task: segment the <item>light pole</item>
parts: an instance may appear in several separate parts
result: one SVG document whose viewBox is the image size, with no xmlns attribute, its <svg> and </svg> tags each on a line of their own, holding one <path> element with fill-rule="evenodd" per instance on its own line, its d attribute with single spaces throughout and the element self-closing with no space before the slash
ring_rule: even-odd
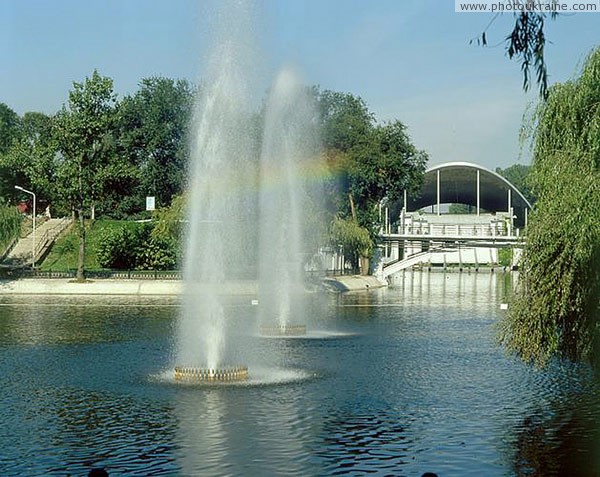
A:
<svg viewBox="0 0 600 477">
<path fill-rule="evenodd" d="M 35 258 L 36 226 L 36 196 L 34 192 L 27 190 L 20 186 L 14 185 L 15 189 L 22 191 L 33 196 L 33 220 L 32 243 L 32 269 L 35 269 L 35 262 L 36 256 Z"/>
</svg>

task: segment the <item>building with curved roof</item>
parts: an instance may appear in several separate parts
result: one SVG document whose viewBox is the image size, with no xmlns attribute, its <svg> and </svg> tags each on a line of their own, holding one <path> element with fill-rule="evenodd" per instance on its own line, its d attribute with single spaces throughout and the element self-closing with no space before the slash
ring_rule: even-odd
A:
<svg viewBox="0 0 600 477">
<path fill-rule="evenodd" d="M 527 224 L 528 211 L 532 206 L 521 192 L 512 184 L 499 174 L 479 165 L 466 162 L 449 162 L 432 167 L 426 171 L 421 189 L 414 197 L 409 197 L 405 191 L 403 204 L 390 204 L 391 208 L 386 207 L 381 236 L 383 240 L 381 277 L 386 277 L 413 265 L 425 263 L 435 266 L 474 264 L 477 269 L 480 264 L 498 264 L 498 248 L 509 247 L 520 242 L 519 228 Z M 469 206 L 468 213 L 451 213 L 451 204 L 463 204 Z M 519 254 L 513 254 L 515 264 Z"/>
<path fill-rule="evenodd" d="M 440 216 L 443 204 L 463 204 L 472 206 L 478 214 L 484 211 L 489 213 L 508 212 L 513 211 L 515 225 L 522 226 L 526 224 L 527 218 L 527 211 L 531 209 L 531 205 L 521 192 L 514 185 L 497 173 L 477 164 L 466 162 L 449 162 L 432 167 L 425 172 L 424 181 L 419 194 L 415 198 L 407 197 L 406 204 L 406 211 L 415 211 L 430 207 Z"/>
</svg>

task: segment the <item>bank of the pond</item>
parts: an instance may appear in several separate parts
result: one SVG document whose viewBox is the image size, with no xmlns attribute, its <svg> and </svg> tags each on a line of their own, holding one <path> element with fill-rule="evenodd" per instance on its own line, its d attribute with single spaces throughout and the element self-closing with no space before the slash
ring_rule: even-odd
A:
<svg viewBox="0 0 600 477">
<path fill-rule="evenodd" d="M 387 286 L 387 282 L 381 280 L 374 276 L 352 275 L 344 276 L 330 277 L 323 279 L 323 285 L 330 290 L 342 292 L 345 291 L 355 291 L 366 290 L 385 287 Z"/>
<path fill-rule="evenodd" d="M 183 282 L 176 280 L 119 280 L 105 279 L 91 280 L 84 283 L 79 283 L 69 279 L 51 279 L 23 278 L 18 280 L 0 281 L 0 294 L 29 295 L 120 295 L 141 296 L 145 295 L 166 296 L 176 296 L 181 294 L 183 290 Z M 217 292 L 224 295 L 258 295 L 258 286 L 255 281 L 235 281 L 220 285 Z"/>
<path fill-rule="evenodd" d="M 179 280 L 160 280 L 150 279 L 146 280 L 126 279 L 96 279 L 81 283 L 68 279 L 21 278 L 12 280 L 0 280 L 0 294 L 23 295 L 86 295 L 161 296 L 179 296 L 183 291 L 183 282 Z M 386 282 L 380 280 L 373 276 L 340 276 L 324 278 L 322 283 L 328 290 L 338 292 L 366 290 L 388 286 Z M 258 295 L 258 282 L 251 280 L 227 282 L 218 286 L 217 293 L 223 295 Z"/>
</svg>

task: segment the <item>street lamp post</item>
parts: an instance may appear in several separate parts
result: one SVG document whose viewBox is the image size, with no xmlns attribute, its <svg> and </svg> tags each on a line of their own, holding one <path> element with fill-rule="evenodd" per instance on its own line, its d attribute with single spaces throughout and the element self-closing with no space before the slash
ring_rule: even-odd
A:
<svg viewBox="0 0 600 477">
<path fill-rule="evenodd" d="M 35 269 L 35 264 L 36 258 L 35 254 L 36 236 L 36 196 L 34 192 L 27 190 L 20 186 L 14 185 L 15 189 L 22 191 L 33 196 L 33 216 L 32 214 L 33 219 L 32 242 L 32 269 Z"/>
</svg>

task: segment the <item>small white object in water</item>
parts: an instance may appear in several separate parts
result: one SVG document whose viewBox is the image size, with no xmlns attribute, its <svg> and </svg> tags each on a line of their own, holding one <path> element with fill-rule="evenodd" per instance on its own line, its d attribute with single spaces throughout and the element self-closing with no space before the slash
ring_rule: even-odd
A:
<svg viewBox="0 0 600 477">
<path fill-rule="evenodd" d="M 508 309 L 508 305 L 507 303 L 504 303 L 500 304 L 500 309 L 502 310 L 506 310 Z"/>
<path fill-rule="evenodd" d="M 259 303 L 259 301 L 255 299 L 254 299 L 252 300 L 251 301 L 251 305 L 258 305 Z"/>
</svg>

